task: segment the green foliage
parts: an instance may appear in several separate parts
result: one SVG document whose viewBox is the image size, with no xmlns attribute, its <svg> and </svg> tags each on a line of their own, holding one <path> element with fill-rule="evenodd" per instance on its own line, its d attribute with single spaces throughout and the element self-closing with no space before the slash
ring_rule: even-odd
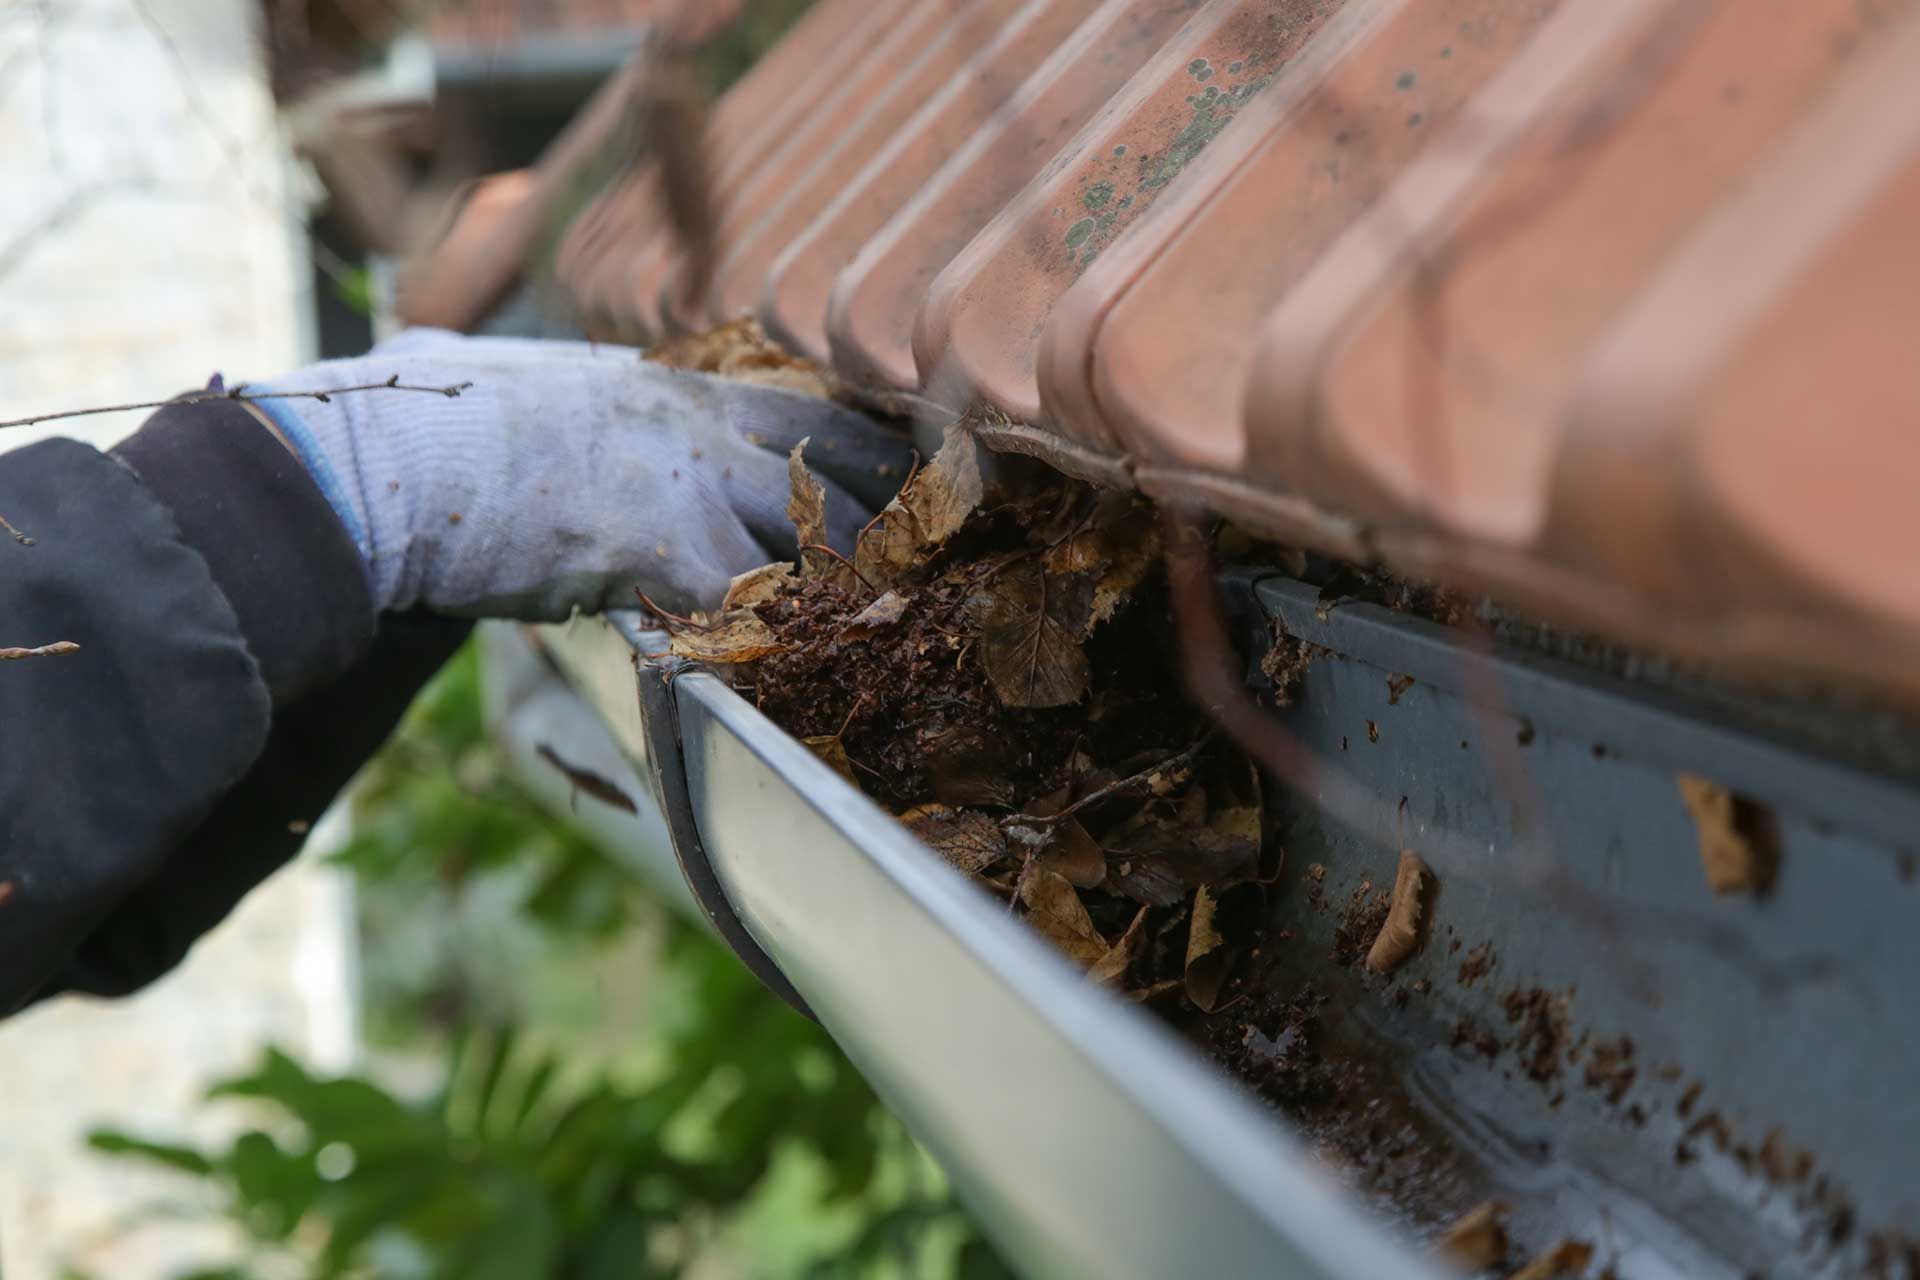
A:
<svg viewBox="0 0 1920 1280">
<path fill-rule="evenodd" d="M 310 1275 L 314 1280 L 671 1277 L 744 1252 L 755 1276 L 972 1276 L 1004 1274 L 952 1201 L 946 1185 L 824 1033 L 774 999 L 706 932 L 668 917 L 621 866 L 546 817 L 513 784 L 482 735 L 475 652 L 469 647 L 420 698 L 398 736 L 361 782 L 356 839 L 337 858 L 360 877 L 362 903 L 387 924 L 365 928 L 370 956 L 379 956 L 382 930 L 417 931 L 478 893 L 508 904 L 486 938 L 533 932 L 580 974 L 639 932 L 653 938 L 645 1030 L 615 1043 L 531 1015 L 541 1001 L 503 999 L 455 965 L 422 984 L 390 980 L 370 962 L 368 999 L 389 1042 L 432 1064 L 431 1086 L 410 1095 L 371 1074 L 323 1079 L 280 1050 L 268 1050 L 254 1071 L 216 1084 L 209 1101 L 252 1124 L 229 1142 L 196 1148 L 102 1129 L 88 1138 L 96 1152 L 161 1166 L 201 1185 L 245 1241 L 243 1256 L 196 1269 L 202 1280 Z"/>
</svg>

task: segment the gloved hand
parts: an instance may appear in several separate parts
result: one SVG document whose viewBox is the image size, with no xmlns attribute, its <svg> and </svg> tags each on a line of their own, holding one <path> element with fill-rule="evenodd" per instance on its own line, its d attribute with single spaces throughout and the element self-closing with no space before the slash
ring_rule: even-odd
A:
<svg viewBox="0 0 1920 1280">
<path fill-rule="evenodd" d="M 420 605 L 446 614 L 558 621 L 573 611 L 631 604 L 634 585 L 672 610 L 714 606 L 736 573 L 798 552 L 786 508 L 789 492 L 787 453 L 806 437 L 805 460 L 826 488 L 829 541 L 849 555 L 859 527 L 890 497 L 907 471 L 909 443 L 856 412 L 827 401 L 646 363 L 633 348 L 582 343 L 471 337 L 421 328 L 401 335 L 358 358 L 322 363 L 250 388 L 256 392 L 314 390 L 388 382 L 430 387 L 472 383 L 456 398 L 385 389 L 316 399 L 256 401 L 303 460 L 366 559 L 376 610 L 401 611 Z"/>
</svg>

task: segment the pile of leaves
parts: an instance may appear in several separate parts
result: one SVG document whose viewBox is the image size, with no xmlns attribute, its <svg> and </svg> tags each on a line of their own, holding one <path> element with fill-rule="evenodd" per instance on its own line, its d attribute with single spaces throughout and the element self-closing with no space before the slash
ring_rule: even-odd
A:
<svg viewBox="0 0 1920 1280">
<path fill-rule="evenodd" d="M 1253 931 L 1277 867 L 1268 864 L 1259 774 L 1180 693 L 1167 615 L 1158 521 L 1143 500 L 985 454 L 962 426 L 860 535 L 850 558 L 825 548 L 824 491 L 805 468 L 804 443 L 790 457 L 790 510 L 803 556 L 739 576 L 717 615 L 666 619 L 676 656 L 719 666 L 767 715 L 894 814 L 940 856 L 1020 915 L 1097 981 L 1140 999 L 1180 993 L 1207 1012 L 1229 999 L 1239 939 Z"/>
</svg>

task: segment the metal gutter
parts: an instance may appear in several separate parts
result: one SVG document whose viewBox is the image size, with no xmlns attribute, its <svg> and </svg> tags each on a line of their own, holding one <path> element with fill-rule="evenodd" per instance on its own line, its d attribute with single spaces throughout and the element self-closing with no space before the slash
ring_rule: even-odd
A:
<svg viewBox="0 0 1920 1280">
<path fill-rule="evenodd" d="M 867 1077 L 944 1164 L 1006 1254 L 1032 1275 L 1166 1277 L 1197 1267 L 1207 1274 L 1319 1277 L 1423 1276 L 1436 1273 L 1395 1245 L 1321 1173 L 1306 1149 L 1235 1088 L 1139 1011 L 1099 989 L 934 857 L 894 820 L 710 674 L 692 671 L 674 682 L 693 806 L 716 870 L 745 922 Z"/>
<path fill-rule="evenodd" d="M 1603 1248 L 1595 1263 L 1628 1280 L 1773 1270 L 1837 1279 L 1914 1248 L 1912 1158 L 1920 1116 L 1909 1082 L 1920 1026 L 1907 989 L 1920 949 L 1909 922 L 1919 874 L 1909 841 L 1920 807 L 1911 785 L 1724 722 L 1681 699 L 1556 659 L 1465 641 L 1457 630 L 1271 575 L 1232 573 L 1225 582 L 1261 636 L 1272 622 L 1315 649 L 1280 720 L 1365 803 L 1335 817 L 1308 791 L 1278 808 L 1288 865 L 1268 907 L 1279 973 L 1324 1002 L 1315 1046 L 1354 1085 L 1329 1110 L 1269 1110 L 1143 1011 L 1095 987 L 833 771 L 706 671 L 682 670 L 663 686 L 675 724 L 638 724 L 634 657 L 669 647 L 628 620 L 545 631 L 549 682 L 560 668 L 613 725 L 629 759 L 671 750 L 683 779 L 674 790 L 716 889 L 721 924 L 743 930 L 949 1173 L 1004 1254 L 1028 1275 L 1420 1277 L 1435 1273 L 1401 1243 L 1490 1198 L 1510 1205 L 1516 1247 L 1530 1252 L 1567 1238 Z M 1765 809 L 1780 860 L 1770 893 L 1717 895 L 1708 886 L 1675 775 L 1703 773 Z M 1423 856 L 1439 883 L 1425 947 L 1384 982 L 1335 961 L 1332 947 L 1356 904 L 1388 882 L 1400 848 Z M 613 777 L 604 730 L 600 745 L 554 744 Z M 517 723 L 560 735 L 558 715 L 521 710 Z"/>
<path fill-rule="evenodd" d="M 1440 1277 L 1341 1190 L 1303 1144 L 1244 1092 L 1138 1009 L 1094 986 L 917 842 L 898 823 L 707 672 L 687 671 L 671 681 L 692 815 L 713 867 L 739 917 L 902 1121 L 940 1160 L 999 1248 L 1025 1275 L 1069 1277 L 1274 1276 L 1314 1280 Z M 518 761 L 565 806 L 565 781 L 530 754 L 531 735 L 544 735 L 562 755 L 639 787 L 637 769 L 606 757 L 615 741 L 553 667 L 594 691 L 601 712 L 628 722 L 635 702 L 610 700 L 612 669 L 602 633 L 549 629 L 542 634 L 554 667 L 521 646 L 519 694 L 497 721 Z M 658 840 L 657 814 L 610 828 L 613 841 Z M 667 647 L 622 619 L 621 630 L 641 653 Z M 658 848 L 625 850 L 659 878 Z M 562 713 L 551 701 L 563 690 L 577 714 Z M 503 639 L 489 634 L 489 662 Z"/>
</svg>

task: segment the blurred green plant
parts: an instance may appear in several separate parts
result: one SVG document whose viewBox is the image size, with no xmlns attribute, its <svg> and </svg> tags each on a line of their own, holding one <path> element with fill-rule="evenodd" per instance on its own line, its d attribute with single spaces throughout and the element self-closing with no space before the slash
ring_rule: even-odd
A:
<svg viewBox="0 0 1920 1280">
<path fill-rule="evenodd" d="M 357 837 L 335 858 L 359 877 L 370 953 L 377 959 L 383 933 L 410 934 L 483 889 L 508 905 L 509 928 L 537 932 L 582 970 L 639 931 L 652 938 L 644 1029 L 610 1048 L 600 1027 L 545 1024 L 521 1002 L 484 996 L 456 967 L 422 984 L 392 983 L 369 965 L 369 1009 L 432 1083 L 410 1095 L 374 1073 L 325 1079 L 276 1049 L 252 1071 L 214 1086 L 209 1103 L 238 1109 L 250 1126 L 225 1143 L 187 1146 L 103 1128 L 88 1137 L 95 1151 L 167 1167 L 200 1184 L 204 1201 L 242 1243 L 234 1258 L 187 1273 L 181 1280 L 266 1280 L 271 1277 L 568 1280 L 729 1275 L 824 1277 L 982 1277 L 1006 1274 L 953 1201 L 947 1186 L 825 1034 L 774 999 L 707 933 L 670 915 L 624 867 L 548 817 L 514 784 L 483 734 L 476 649 L 470 645 L 423 694 L 391 744 L 369 768 L 356 795 Z"/>
</svg>

